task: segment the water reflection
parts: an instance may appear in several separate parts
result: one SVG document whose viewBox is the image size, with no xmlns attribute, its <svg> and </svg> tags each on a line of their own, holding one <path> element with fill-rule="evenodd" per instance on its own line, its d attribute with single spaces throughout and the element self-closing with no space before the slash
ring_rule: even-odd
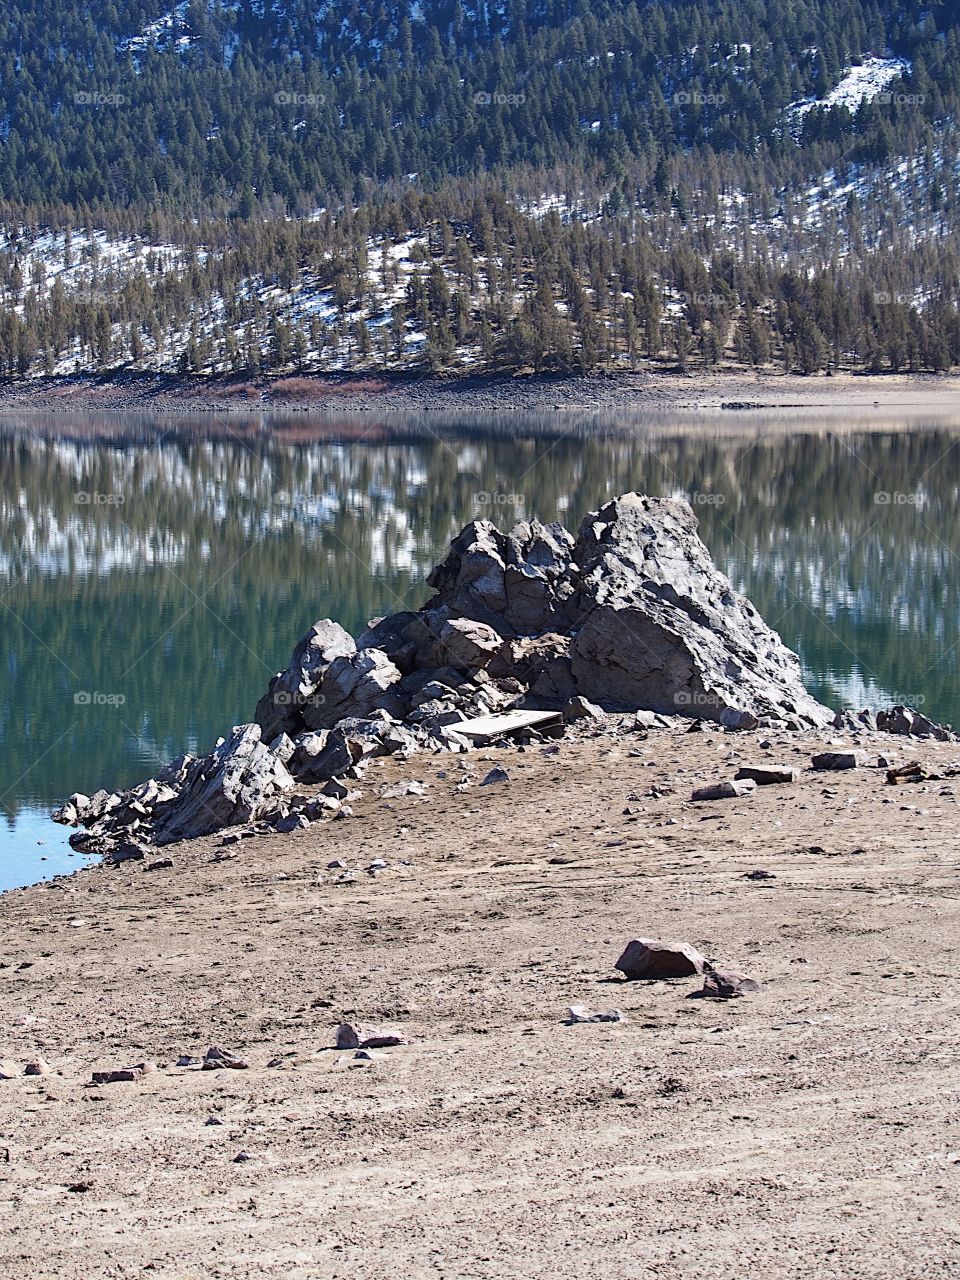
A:
<svg viewBox="0 0 960 1280">
<path fill-rule="evenodd" d="M 704 539 L 720 565 L 800 654 L 810 683 L 828 703 L 884 704 L 899 695 L 943 719 L 960 720 L 957 670 L 959 421 L 873 422 L 865 414 L 839 421 L 809 414 L 687 420 L 558 414 L 535 419 L 381 415 L 149 419 L 22 418 L 0 426 L 0 801 L 9 816 L 25 806 L 47 806 L 71 789 L 131 783 L 183 749 L 204 748 L 234 722 L 247 718 L 269 675 L 285 662 L 295 640 L 315 618 L 329 614 L 354 631 L 372 616 L 423 602 L 423 579 L 457 528 L 477 514 L 506 526 L 530 514 L 573 524 L 606 497 L 627 489 L 686 496 L 697 508 Z"/>
</svg>

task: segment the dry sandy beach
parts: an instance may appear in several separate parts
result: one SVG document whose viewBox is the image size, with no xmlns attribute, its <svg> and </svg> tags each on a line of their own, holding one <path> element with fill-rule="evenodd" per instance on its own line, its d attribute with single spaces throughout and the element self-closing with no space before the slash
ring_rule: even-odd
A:
<svg viewBox="0 0 960 1280">
<path fill-rule="evenodd" d="M 428 376 L 385 379 L 374 374 L 310 375 L 283 378 L 214 376 L 185 377 L 122 375 L 100 378 L 85 376 L 0 382 L 0 412 L 187 412 L 283 410 L 318 412 L 440 411 L 449 413 L 635 410 L 711 412 L 722 408 L 907 409 L 948 412 L 960 409 L 960 379 L 951 375 L 796 375 L 739 369 L 696 370 L 688 373 L 648 372 L 578 376 Z"/>
<path fill-rule="evenodd" d="M 42 1055 L 51 1073 L 0 1081 L 0 1270 L 5 1277 L 382 1277 L 838 1277 L 900 1279 L 960 1275 L 958 1054 L 960 848 L 955 797 L 960 777 L 889 787 L 876 753 L 946 771 L 960 747 L 873 735 L 861 739 L 871 767 L 829 774 L 808 769 L 811 752 L 840 734 L 738 733 L 620 732 L 557 744 L 375 761 L 350 817 L 224 847 L 216 836 L 163 850 L 173 866 L 101 868 L 1 897 L 3 1057 L 20 1065 Z M 638 935 L 685 941 L 762 981 L 762 992 L 732 1001 L 691 998 L 702 981 L 623 982 L 612 967 L 627 939 Z M 691 804 L 690 791 L 757 759 L 801 767 L 800 780 L 736 800 Z M 330 1049 L 342 1018 L 398 1025 L 411 1042 L 363 1058 Z M 209 1071 L 173 1065 L 215 1043 L 244 1056 L 249 1069 Z M 149 1060 L 160 1068 L 137 1082 L 90 1086 L 91 1071 Z M 623 1024 L 564 1025 L 568 1004 L 624 1011 Z M 378 792 L 398 779 L 423 781 L 426 794 L 386 800 Z M 477 785 L 499 763 L 509 781 Z"/>
</svg>

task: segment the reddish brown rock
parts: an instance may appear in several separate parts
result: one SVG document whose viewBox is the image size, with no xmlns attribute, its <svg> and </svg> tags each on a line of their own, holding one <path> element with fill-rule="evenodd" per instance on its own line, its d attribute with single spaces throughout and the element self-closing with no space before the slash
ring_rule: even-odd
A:
<svg viewBox="0 0 960 1280">
<path fill-rule="evenodd" d="M 641 938 L 630 941 L 614 966 L 629 979 L 636 980 L 642 979 L 655 980 L 692 976 L 702 974 L 708 964 L 706 958 L 689 944 L 669 944 L 658 940 Z"/>
</svg>

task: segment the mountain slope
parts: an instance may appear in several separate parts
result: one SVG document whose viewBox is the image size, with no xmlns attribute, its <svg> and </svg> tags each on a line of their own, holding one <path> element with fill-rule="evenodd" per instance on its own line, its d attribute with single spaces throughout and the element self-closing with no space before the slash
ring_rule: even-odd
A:
<svg viewBox="0 0 960 1280">
<path fill-rule="evenodd" d="M 20 376 L 95 370 L 278 372 L 433 369 L 572 369 L 773 363 L 804 372 L 836 367 L 943 371 L 960 363 L 960 116 L 960 25 L 955 4 L 848 0 L 673 0 L 481 4 L 201 3 L 66 6 L 27 0 L 0 14 L 0 374 Z"/>
<path fill-rule="evenodd" d="M 70 6 L 63 0 L 27 0 L 0 16 L 0 120 L 0 194 L 14 201 L 171 208 L 187 202 L 208 211 L 249 211 L 257 202 L 274 201 L 293 212 L 331 194 L 354 199 L 415 172 L 426 183 L 506 165 L 600 162 L 613 174 L 634 161 L 699 146 L 784 164 L 815 142 L 830 149 L 831 162 L 904 154 L 931 136 L 931 126 L 954 111 L 960 86 L 960 46 L 954 6 L 885 0 L 866 7 L 854 0 L 725 0 L 675 0 L 656 4 L 563 2 L 467 6 L 456 3 L 307 4 L 183 3 L 168 11 L 144 4 Z M 882 55 L 897 58 L 904 73 L 883 104 L 868 103 L 853 117 L 844 104 L 829 110 L 829 91 L 858 59 Z M 799 132 L 790 107 L 820 100 L 828 107 L 806 109 Z"/>
</svg>

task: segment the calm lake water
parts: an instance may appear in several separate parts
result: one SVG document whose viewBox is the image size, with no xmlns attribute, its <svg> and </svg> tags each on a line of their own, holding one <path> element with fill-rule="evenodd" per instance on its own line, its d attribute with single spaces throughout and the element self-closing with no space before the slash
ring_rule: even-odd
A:
<svg viewBox="0 0 960 1280">
<path fill-rule="evenodd" d="M 937 719 L 960 722 L 958 602 L 960 598 L 960 409 L 954 419 L 756 413 L 666 417 L 559 414 L 454 419 L 438 414 L 279 415 L 188 418 L 29 416 L 0 419 L 0 806 L 0 889 L 47 877 L 83 863 L 45 815 L 66 793 L 133 784 L 183 750 L 205 750 L 232 725 L 250 719 L 256 699 L 312 621 L 330 615 L 355 632 L 369 617 L 420 604 L 429 595 L 423 580 L 462 523 L 482 515 L 505 527 L 528 515 L 573 526 L 608 496 L 630 489 L 689 498 L 714 559 L 801 657 L 810 688 L 829 705 L 919 704 Z"/>
</svg>

